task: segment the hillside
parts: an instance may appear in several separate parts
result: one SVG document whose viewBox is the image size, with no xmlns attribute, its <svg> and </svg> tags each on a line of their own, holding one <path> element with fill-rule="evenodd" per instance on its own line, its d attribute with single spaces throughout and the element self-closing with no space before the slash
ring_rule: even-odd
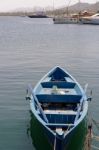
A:
<svg viewBox="0 0 99 150">
<path fill-rule="evenodd" d="M 85 10 L 90 11 L 98 11 L 99 9 L 99 2 L 98 2 L 94 4 L 82 3 L 78 3 L 74 5 L 69 7 L 69 10 L 74 11 L 81 11 Z"/>
<path fill-rule="evenodd" d="M 73 5 L 68 7 L 69 8 L 66 7 L 58 9 L 55 9 L 53 13 L 53 11 L 46 12 L 50 15 L 52 14 L 57 15 L 62 15 L 67 14 L 67 10 L 69 13 L 78 13 L 83 11 L 87 11 L 91 13 L 94 13 L 99 11 L 99 2 L 98 2 L 94 4 L 84 3 L 77 3 Z"/>
<path fill-rule="evenodd" d="M 67 8 L 67 7 L 58 8 L 53 10 L 54 9 L 49 7 L 45 8 L 36 7 L 32 8 L 33 7 L 29 8 L 21 8 L 7 12 L 1 12 L 0 15 L 16 15 L 20 16 L 21 15 L 26 16 L 34 14 L 36 12 L 38 12 L 42 10 L 43 13 L 44 11 L 47 15 L 51 16 L 56 15 L 63 15 L 67 13 L 68 10 L 70 12 L 68 13 L 77 13 L 81 11 L 86 11 L 84 10 L 91 12 L 95 12 L 99 11 L 99 2 L 98 2 L 94 4 L 84 3 L 77 3 L 71 6 L 70 5 L 68 9 Z"/>
</svg>

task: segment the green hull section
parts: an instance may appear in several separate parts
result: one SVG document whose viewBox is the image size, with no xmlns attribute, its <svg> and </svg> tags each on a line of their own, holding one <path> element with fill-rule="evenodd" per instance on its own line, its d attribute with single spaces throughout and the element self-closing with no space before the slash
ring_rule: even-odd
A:
<svg viewBox="0 0 99 150">
<path fill-rule="evenodd" d="M 40 124 L 33 114 L 31 113 L 33 112 L 30 112 L 31 116 L 30 125 L 30 134 L 32 139 L 33 145 L 36 149 L 37 150 L 52 150 L 53 149 L 46 137 L 44 130 L 42 126 L 41 124 L 40 126 Z"/>
<path fill-rule="evenodd" d="M 36 150 L 53 150 L 53 147 L 49 142 L 45 134 L 44 128 L 42 126 L 31 112 L 30 115 L 31 113 L 30 128 L 30 134 L 32 139 L 33 145 L 34 147 L 35 145 Z M 87 132 L 87 118 L 86 118 L 79 124 L 80 125 L 76 127 L 75 132 L 73 132 L 73 134 L 70 139 L 68 144 L 68 148 L 63 149 L 66 150 L 84 150 L 84 143 Z"/>
<path fill-rule="evenodd" d="M 87 132 L 87 118 L 86 118 L 78 125 L 80 126 L 77 126 L 73 135 L 72 134 L 72 138 L 71 138 L 69 143 L 68 144 L 68 150 L 84 150 L 84 146 Z M 65 150 L 67 150 L 66 148 Z"/>
</svg>

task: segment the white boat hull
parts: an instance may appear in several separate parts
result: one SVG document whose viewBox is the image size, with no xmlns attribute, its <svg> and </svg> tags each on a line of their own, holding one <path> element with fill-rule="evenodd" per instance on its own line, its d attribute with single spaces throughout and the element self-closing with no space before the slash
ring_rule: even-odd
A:
<svg viewBox="0 0 99 150">
<path fill-rule="evenodd" d="M 99 14 L 96 14 L 90 17 L 86 17 L 80 18 L 80 23 L 84 24 L 88 24 L 99 25 Z"/>
</svg>

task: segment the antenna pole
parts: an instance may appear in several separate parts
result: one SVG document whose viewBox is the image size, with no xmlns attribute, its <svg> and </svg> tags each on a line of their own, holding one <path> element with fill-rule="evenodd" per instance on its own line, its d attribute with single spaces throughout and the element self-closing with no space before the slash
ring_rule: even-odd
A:
<svg viewBox="0 0 99 150">
<path fill-rule="evenodd" d="M 78 19 L 79 22 L 81 15 L 80 4 L 81 3 L 80 0 L 78 0 L 79 6 L 79 8 Z"/>
<path fill-rule="evenodd" d="M 67 6 L 67 18 L 69 14 L 69 7 L 71 0 L 69 0 L 69 2 Z"/>
<path fill-rule="evenodd" d="M 53 1 L 53 18 L 54 16 L 54 0 Z"/>
</svg>

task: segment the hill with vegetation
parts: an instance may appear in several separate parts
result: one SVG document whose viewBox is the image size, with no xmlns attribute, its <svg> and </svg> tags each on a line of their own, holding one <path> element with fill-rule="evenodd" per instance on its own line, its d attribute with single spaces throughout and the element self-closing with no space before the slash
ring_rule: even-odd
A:
<svg viewBox="0 0 99 150">
<path fill-rule="evenodd" d="M 10 15 L 21 16 L 26 16 L 34 14 L 38 11 L 39 13 L 39 11 L 43 11 L 46 15 L 52 16 L 55 15 L 53 16 L 58 15 L 63 15 L 68 13 L 66 12 L 71 13 L 77 13 L 85 11 L 92 12 L 99 12 L 99 2 L 98 2 L 94 4 L 84 3 L 77 3 L 68 7 L 67 6 L 61 7 L 63 8 L 59 8 L 52 10 L 54 9 L 50 7 L 44 8 L 37 7 L 36 9 L 36 7 L 32 8 L 33 7 L 29 8 L 21 8 L 7 12 L 1 12 L 0 15 L 8 15 L 12 16 Z"/>
<path fill-rule="evenodd" d="M 70 13 L 77 13 L 81 12 L 86 11 L 94 13 L 99 12 L 99 2 L 98 2 L 94 4 L 84 3 L 77 3 L 71 6 L 62 8 L 56 9 L 53 11 L 49 11 L 49 14 L 53 12 L 54 15 L 63 15 L 67 13 L 67 12 Z"/>
</svg>

